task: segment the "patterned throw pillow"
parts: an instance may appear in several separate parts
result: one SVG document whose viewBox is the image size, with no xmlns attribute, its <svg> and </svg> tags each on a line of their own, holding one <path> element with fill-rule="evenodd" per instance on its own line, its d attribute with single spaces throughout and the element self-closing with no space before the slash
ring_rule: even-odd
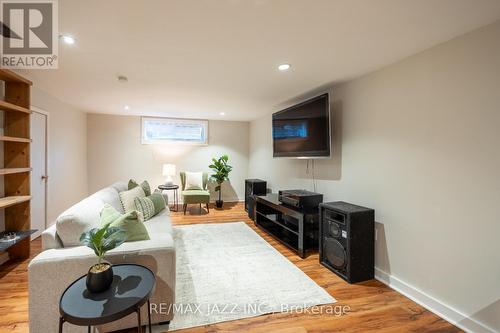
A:
<svg viewBox="0 0 500 333">
<path fill-rule="evenodd" d="M 135 206 L 134 199 L 137 197 L 144 197 L 146 196 L 144 190 L 139 186 L 138 186 L 130 190 L 126 191 L 124 191 L 119 193 L 120 200 L 122 204 L 125 213 L 127 213 L 136 209 Z"/>
<path fill-rule="evenodd" d="M 155 216 L 155 207 L 153 201 L 149 198 L 151 197 L 136 197 L 134 200 L 136 210 L 140 213 L 141 213 L 144 219 L 144 221 L 146 221 L 150 219 L 154 216 Z"/>
<path fill-rule="evenodd" d="M 147 181 L 143 181 L 140 185 L 141 188 L 143 189 L 146 196 L 150 196 L 151 194 L 151 189 L 149 184 Z M 130 179 L 128 183 L 128 190 L 130 190 L 134 188 L 139 186 L 139 185 L 134 179 Z"/>
</svg>

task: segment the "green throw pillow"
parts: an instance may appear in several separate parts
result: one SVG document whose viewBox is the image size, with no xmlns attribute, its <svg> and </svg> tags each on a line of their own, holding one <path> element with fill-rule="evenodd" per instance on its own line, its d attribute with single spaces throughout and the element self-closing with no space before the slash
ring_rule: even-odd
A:
<svg viewBox="0 0 500 333">
<path fill-rule="evenodd" d="M 138 197 L 134 199 L 136 210 L 143 214 L 144 220 L 145 221 L 149 220 L 154 216 L 161 212 L 162 210 L 166 208 L 166 204 L 163 195 L 155 192 L 151 195 L 147 197 Z"/>
<path fill-rule="evenodd" d="M 164 196 L 161 193 L 157 192 L 153 192 L 148 198 L 153 202 L 155 210 L 155 215 L 156 215 L 166 208 L 166 204 Z"/>
<path fill-rule="evenodd" d="M 146 196 L 150 196 L 151 194 L 151 189 L 149 184 L 147 181 L 143 181 L 140 185 L 146 194 Z M 128 190 L 130 190 L 138 186 L 140 186 L 139 185 L 134 179 L 130 179 L 128 183 Z"/>
<path fill-rule="evenodd" d="M 109 224 L 113 227 L 117 227 L 125 231 L 126 237 L 126 242 L 130 241 L 149 240 L 150 238 L 146 228 L 144 224 L 139 217 L 139 213 L 136 211 L 132 211 L 122 215 L 118 212 L 113 207 L 108 204 L 106 204 L 102 210 L 100 219 L 101 225 Z"/>
<path fill-rule="evenodd" d="M 116 220 L 122 216 L 122 214 L 115 209 L 115 208 L 108 204 L 105 204 L 101 211 L 100 216 L 100 222 L 101 226 L 111 223 Z"/>
</svg>

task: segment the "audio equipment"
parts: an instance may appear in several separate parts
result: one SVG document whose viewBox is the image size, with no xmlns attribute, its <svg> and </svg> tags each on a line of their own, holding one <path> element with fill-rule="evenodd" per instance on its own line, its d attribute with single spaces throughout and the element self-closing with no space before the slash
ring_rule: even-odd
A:
<svg viewBox="0 0 500 333">
<path fill-rule="evenodd" d="M 301 209 L 317 209 L 319 205 L 323 200 L 323 195 L 321 194 L 304 190 L 284 190 L 278 192 L 278 200 L 284 204 L 295 207 Z"/>
<path fill-rule="evenodd" d="M 331 202 L 320 204 L 320 242 L 319 246 L 320 258 L 320 263 L 348 282 L 353 283 L 373 279 L 374 275 L 374 211 L 375 210 L 342 202 Z"/>
<path fill-rule="evenodd" d="M 253 220 L 255 219 L 255 195 L 250 195 L 247 200 L 248 202 L 248 208 L 247 210 L 249 218 Z"/>
<path fill-rule="evenodd" d="M 256 195 L 266 195 L 267 191 L 267 182 L 259 179 L 245 179 L 245 209 L 248 213 L 248 215 L 253 221 L 254 217 L 253 209 L 254 201 L 249 196 Z"/>
<path fill-rule="evenodd" d="M 255 225 L 294 251 L 302 258 L 306 258 L 306 253 L 310 250 L 317 250 L 319 242 L 319 209 L 302 209 L 284 204 L 278 200 L 278 193 L 269 193 L 264 196 L 254 196 L 255 202 Z"/>
</svg>

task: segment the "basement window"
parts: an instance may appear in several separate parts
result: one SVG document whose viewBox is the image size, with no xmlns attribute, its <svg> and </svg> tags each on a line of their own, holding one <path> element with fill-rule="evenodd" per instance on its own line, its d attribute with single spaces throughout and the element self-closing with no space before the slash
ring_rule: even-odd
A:
<svg viewBox="0 0 500 333">
<path fill-rule="evenodd" d="M 194 120 L 170 118 L 164 118 L 142 117 L 142 144 L 176 144 L 199 145 L 208 145 L 208 120 Z"/>
</svg>

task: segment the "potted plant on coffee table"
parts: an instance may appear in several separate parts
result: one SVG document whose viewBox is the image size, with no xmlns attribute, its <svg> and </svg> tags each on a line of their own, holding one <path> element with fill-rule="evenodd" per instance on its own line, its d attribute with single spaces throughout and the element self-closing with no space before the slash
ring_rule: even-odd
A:
<svg viewBox="0 0 500 333">
<path fill-rule="evenodd" d="M 228 164 L 228 155 L 224 155 L 217 159 L 212 158 L 212 164 L 208 166 L 213 170 L 214 174 L 209 177 L 216 182 L 217 186 L 215 187 L 215 191 L 218 191 L 218 200 L 216 200 L 216 208 L 222 208 L 223 204 L 221 197 L 221 185 L 225 180 L 229 180 L 228 176 L 233 167 Z"/>
<path fill-rule="evenodd" d="M 81 234 L 80 242 L 93 250 L 98 259 L 97 263 L 90 267 L 86 279 L 87 289 L 93 293 L 98 293 L 107 290 L 110 286 L 113 280 L 113 274 L 112 265 L 108 262 L 104 262 L 103 258 L 107 251 L 115 248 L 123 243 L 126 239 L 126 234 L 122 229 L 115 227 L 110 227 L 109 223 L 100 228 L 94 228 Z"/>
</svg>

